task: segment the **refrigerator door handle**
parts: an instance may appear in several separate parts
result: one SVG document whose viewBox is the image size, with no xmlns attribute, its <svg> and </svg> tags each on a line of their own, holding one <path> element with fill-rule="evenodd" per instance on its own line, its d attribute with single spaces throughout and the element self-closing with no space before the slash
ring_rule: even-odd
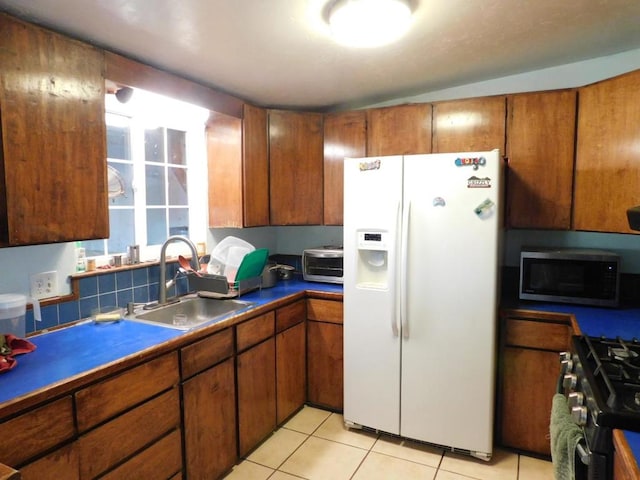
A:
<svg viewBox="0 0 640 480">
<path fill-rule="evenodd" d="M 407 291 L 408 259 L 408 247 L 409 223 L 411 207 L 411 201 L 408 201 L 404 209 L 402 218 L 401 239 L 401 252 L 400 275 L 400 280 L 399 284 L 400 288 L 400 314 L 402 334 L 404 339 L 409 339 L 409 330 L 407 314 Z"/>
<path fill-rule="evenodd" d="M 398 292 L 396 292 L 394 299 L 394 308 L 395 314 L 391 316 L 391 325 L 393 337 L 399 337 L 399 325 L 401 314 L 400 302 L 398 298 Z M 396 232 L 400 231 L 401 210 L 402 204 L 400 201 L 397 205 L 396 216 Z"/>
</svg>

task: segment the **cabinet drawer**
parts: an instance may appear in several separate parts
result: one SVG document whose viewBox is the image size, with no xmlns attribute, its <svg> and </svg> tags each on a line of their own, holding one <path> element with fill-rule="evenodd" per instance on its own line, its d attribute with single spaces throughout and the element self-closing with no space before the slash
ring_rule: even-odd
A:
<svg viewBox="0 0 640 480">
<path fill-rule="evenodd" d="M 81 478 L 93 478 L 119 463 L 136 452 L 160 438 L 165 434 L 180 425 L 180 408 L 178 387 L 163 394 L 116 418 L 80 437 L 79 442 Z"/>
<path fill-rule="evenodd" d="M 240 352 L 274 335 L 274 312 L 268 312 L 268 313 L 254 318 L 236 326 L 236 333 L 237 351 Z"/>
<path fill-rule="evenodd" d="M 79 458 L 76 443 L 72 443 L 53 452 L 19 469 L 22 480 L 40 480 L 48 478 L 70 480 L 78 480 L 80 475 L 79 466 Z"/>
<path fill-rule="evenodd" d="M 276 332 L 278 333 L 292 326 L 305 320 L 306 318 L 306 301 L 301 300 L 276 310 Z"/>
<path fill-rule="evenodd" d="M 307 317 L 309 320 L 322 321 L 339 324 L 343 324 L 343 303 L 336 301 L 316 299 L 307 299 Z"/>
<path fill-rule="evenodd" d="M 0 447 L 0 463 L 15 467 L 38 454 L 47 450 L 73 437 L 75 433 L 71 397 L 65 397 L 61 399 L 30 411 L 0 424 L 0 429 L 5 440 Z"/>
<path fill-rule="evenodd" d="M 183 380 L 188 378 L 220 362 L 233 355 L 233 333 L 231 328 L 229 328 L 181 349 L 181 372 Z"/>
<path fill-rule="evenodd" d="M 176 474 L 180 471 L 182 462 L 181 451 L 181 439 L 180 430 L 175 430 L 164 437 L 120 466 L 101 478 L 101 480 L 135 479 L 151 479 L 168 478 L 169 475 Z"/>
<path fill-rule="evenodd" d="M 79 391 L 75 394 L 77 414 L 78 431 L 82 432 L 120 413 L 173 386 L 178 384 L 179 380 L 177 353 L 173 352 L 126 371 L 112 378 L 103 381 Z"/>
<path fill-rule="evenodd" d="M 505 323 L 506 332 L 505 337 L 505 344 L 513 346 L 518 346 L 556 351 L 560 352 L 568 349 L 570 345 L 570 337 L 571 333 L 570 326 L 562 324 L 508 318 Z"/>
</svg>

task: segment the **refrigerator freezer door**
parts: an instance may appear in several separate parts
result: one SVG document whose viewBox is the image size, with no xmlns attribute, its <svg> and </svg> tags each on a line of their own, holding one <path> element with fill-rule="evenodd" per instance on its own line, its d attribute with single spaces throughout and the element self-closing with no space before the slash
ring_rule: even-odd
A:
<svg viewBox="0 0 640 480">
<path fill-rule="evenodd" d="M 344 421 L 399 434 L 400 402 L 400 352 L 399 325 L 396 313 L 397 307 L 395 274 L 397 266 L 396 256 L 402 197 L 402 156 L 360 159 L 345 159 L 344 168 L 345 186 L 344 195 Z M 375 241 L 366 242 L 363 232 L 374 232 L 367 238 L 376 238 L 379 231 L 386 250 L 386 265 L 384 251 L 375 250 Z M 386 276 L 380 275 L 380 269 L 385 269 Z"/>
<path fill-rule="evenodd" d="M 407 301 L 402 344 L 401 420 L 400 434 L 406 437 L 475 452 L 491 453 L 493 424 L 497 281 L 498 275 L 498 238 L 500 224 L 500 158 L 497 150 L 492 152 L 412 156 L 404 158 L 404 206 L 410 208 L 408 231 L 406 290 Z"/>
</svg>

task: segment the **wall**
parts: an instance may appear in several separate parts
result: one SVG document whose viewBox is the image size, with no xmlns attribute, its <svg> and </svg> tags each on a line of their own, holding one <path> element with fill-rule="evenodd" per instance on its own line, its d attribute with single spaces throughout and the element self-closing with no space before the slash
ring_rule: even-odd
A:
<svg viewBox="0 0 640 480">
<path fill-rule="evenodd" d="M 640 68 L 640 49 L 628 52 L 493 80 L 426 93 L 417 96 L 397 99 L 379 105 L 387 105 L 411 102 L 425 102 L 505 93 L 574 87 L 597 81 Z M 29 293 L 29 277 L 35 273 L 57 270 L 59 274 L 60 294 L 69 293 L 70 285 L 67 278 L 74 270 L 75 261 L 73 244 L 54 244 L 26 247 L 0 248 L 0 292 Z M 238 236 L 259 247 L 265 247 L 277 253 L 300 254 L 304 248 L 335 243 L 342 237 L 342 229 L 338 227 L 265 227 L 248 229 L 210 229 L 207 234 L 208 250 L 212 249 L 217 241 L 229 234 Z M 575 246 L 604 247 L 616 250 L 625 255 L 623 268 L 626 273 L 640 273 L 640 255 L 636 254 L 636 244 L 640 248 L 640 238 L 630 235 L 596 234 L 573 232 L 525 232 L 511 231 L 506 233 L 505 260 L 508 265 L 517 265 L 516 253 L 524 239 L 529 243 L 545 244 L 550 243 Z"/>
</svg>

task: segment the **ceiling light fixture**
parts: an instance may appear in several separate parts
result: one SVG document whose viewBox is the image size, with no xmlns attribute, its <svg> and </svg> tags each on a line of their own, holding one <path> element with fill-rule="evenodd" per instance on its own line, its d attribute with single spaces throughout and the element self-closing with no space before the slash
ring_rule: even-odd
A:
<svg viewBox="0 0 640 480">
<path fill-rule="evenodd" d="M 408 29 L 410 25 L 412 12 L 408 0 L 337 0 L 329 6 L 328 19 L 332 34 L 336 41 L 344 45 L 364 48 L 379 47 L 393 42 L 401 37 Z"/>
</svg>

